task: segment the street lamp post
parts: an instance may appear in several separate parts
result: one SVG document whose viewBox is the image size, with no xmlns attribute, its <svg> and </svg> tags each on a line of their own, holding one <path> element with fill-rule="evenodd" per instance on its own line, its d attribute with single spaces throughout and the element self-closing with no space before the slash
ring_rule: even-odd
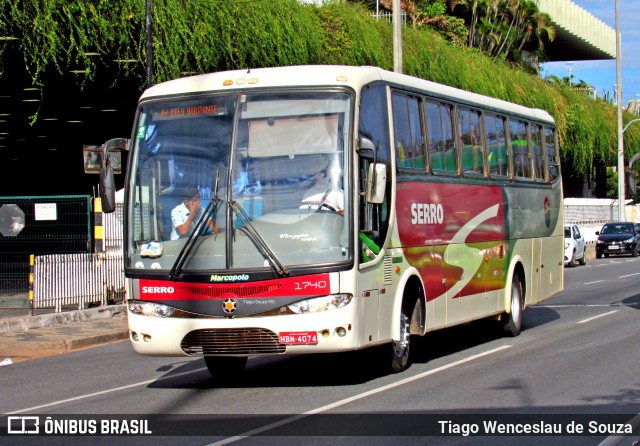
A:
<svg viewBox="0 0 640 446">
<path fill-rule="evenodd" d="M 574 63 L 572 62 L 567 62 L 566 65 L 569 72 L 569 86 L 571 89 L 572 85 L 572 68 Z"/>
<path fill-rule="evenodd" d="M 617 87 L 616 92 L 617 110 L 618 132 L 618 149 L 617 153 L 618 157 L 618 217 L 619 221 L 625 221 L 625 181 L 624 158 L 624 150 L 623 133 L 626 128 L 623 129 L 622 102 L 621 60 L 621 41 L 619 23 L 619 0 L 615 0 L 616 43 L 616 75 Z"/>
<path fill-rule="evenodd" d="M 402 36 L 402 29 L 401 14 L 402 12 L 400 0 L 393 0 L 392 5 L 392 16 L 393 38 L 393 62 L 394 72 L 401 73 L 403 72 Z"/>
</svg>

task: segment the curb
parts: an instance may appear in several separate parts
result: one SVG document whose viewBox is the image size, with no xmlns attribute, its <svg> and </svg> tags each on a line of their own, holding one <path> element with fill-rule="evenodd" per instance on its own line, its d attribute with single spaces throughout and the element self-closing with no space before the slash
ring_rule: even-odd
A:
<svg viewBox="0 0 640 446">
<path fill-rule="evenodd" d="M 119 341 L 128 339 L 129 335 L 128 329 L 125 329 L 117 332 L 107 333 L 90 337 L 86 337 L 81 339 L 76 339 L 66 340 L 63 342 L 64 350 L 74 350 L 96 345 Z"/>
<path fill-rule="evenodd" d="M 48 327 L 67 324 L 75 322 L 84 322 L 97 319 L 122 317 L 126 317 L 126 305 L 121 304 L 80 310 L 76 310 L 60 313 L 51 313 L 39 315 L 29 316 L 12 317 L 0 320 L 0 334 L 24 331 L 36 328 Z"/>
</svg>

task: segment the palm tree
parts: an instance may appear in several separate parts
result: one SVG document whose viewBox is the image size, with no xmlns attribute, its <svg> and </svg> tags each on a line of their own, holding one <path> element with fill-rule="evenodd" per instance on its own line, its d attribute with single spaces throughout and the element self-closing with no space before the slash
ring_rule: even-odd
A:
<svg viewBox="0 0 640 446">
<path fill-rule="evenodd" d="M 468 22 L 469 33 L 468 38 L 468 46 L 477 48 L 481 52 L 489 55 L 495 59 L 501 56 L 505 60 L 519 61 L 524 46 L 528 43 L 532 43 L 539 49 L 543 49 L 543 42 L 542 38 L 545 33 L 551 42 L 555 37 L 555 29 L 550 25 L 551 20 L 548 15 L 540 12 L 535 1 L 531 0 L 448 0 L 451 13 L 458 7 L 469 13 Z"/>
</svg>

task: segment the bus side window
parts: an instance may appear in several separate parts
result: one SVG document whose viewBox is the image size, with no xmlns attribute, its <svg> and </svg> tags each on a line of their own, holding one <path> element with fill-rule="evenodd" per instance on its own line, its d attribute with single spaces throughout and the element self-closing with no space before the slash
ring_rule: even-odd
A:
<svg viewBox="0 0 640 446">
<path fill-rule="evenodd" d="M 456 173 L 457 171 L 455 148 L 452 123 L 451 108 L 449 105 L 441 103 L 427 102 L 427 113 L 429 144 L 429 153 L 431 161 L 431 167 L 434 172 L 441 172 Z"/>
<path fill-rule="evenodd" d="M 508 167 L 509 163 L 508 154 L 506 143 L 506 138 L 504 118 L 496 116 L 492 114 L 485 114 L 484 119 L 485 136 L 487 147 L 487 161 L 489 168 L 489 172 L 492 177 L 509 175 Z"/>
<path fill-rule="evenodd" d="M 559 177 L 559 158 L 556 143 L 556 137 L 554 129 L 550 127 L 544 126 L 544 143 L 547 160 L 546 165 L 548 172 L 548 179 L 552 182 Z"/>
<path fill-rule="evenodd" d="M 482 175 L 484 172 L 484 164 L 482 147 L 479 129 L 479 113 L 474 110 L 458 107 L 457 111 L 459 135 L 459 145 L 461 153 L 462 172 Z"/>
<path fill-rule="evenodd" d="M 527 179 L 531 179 L 531 167 L 527 135 L 527 127 L 525 121 L 515 120 L 509 120 L 509 125 L 511 149 L 513 155 L 514 171 L 514 175 L 516 178 Z"/>
<path fill-rule="evenodd" d="M 542 129 L 540 125 L 536 124 L 530 125 L 531 133 L 531 138 L 533 158 L 534 175 L 536 180 L 540 182 L 546 182 L 546 173 L 544 156 L 542 142 Z"/>
<path fill-rule="evenodd" d="M 424 169 L 425 164 L 424 155 L 423 135 L 421 126 L 420 103 L 418 98 L 408 96 L 401 94 L 393 93 L 393 115 L 396 152 L 396 157 L 398 161 L 398 167 L 403 168 L 415 168 Z"/>
</svg>

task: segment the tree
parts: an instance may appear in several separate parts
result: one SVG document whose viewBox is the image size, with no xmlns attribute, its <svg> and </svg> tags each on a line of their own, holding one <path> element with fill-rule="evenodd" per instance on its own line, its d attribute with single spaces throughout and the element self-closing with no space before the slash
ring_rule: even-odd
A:
<svg viewBox="0 0 640 446">
<path fill-rule="evenodd" d="M 458 45 L 462 45 L 467 39 L 468 32 L 462 19 L 451 16 L 447 14 L 446 0 L 401 0 L 400 4 L 401 8 L 411 20 L 413 28 L 427 27 L 436 30 L 448 40 Z M 384 8 L 392 10 L 392 0 L 381 0 L 380 3 Z"/>
<path fill-rule="evenodd" d="M 543 39 L 545 35 L 552 42 L 555 37 L 555 30 L 551 25 L 551 20 L 548 15 L 540 12 L 535 2 L 530 0 L 448 0 L 450 11 L 454 14 L 466 16 L 469 30 L 468 39 L 468 46 L 476 48 L 482 53 L 487 54 L 495 60 L 500 57 L 504 60 L 521 63 L 523 51 L 526 47 L 530 47 L 538 53 L 544 49 Z"/>
</svg>

